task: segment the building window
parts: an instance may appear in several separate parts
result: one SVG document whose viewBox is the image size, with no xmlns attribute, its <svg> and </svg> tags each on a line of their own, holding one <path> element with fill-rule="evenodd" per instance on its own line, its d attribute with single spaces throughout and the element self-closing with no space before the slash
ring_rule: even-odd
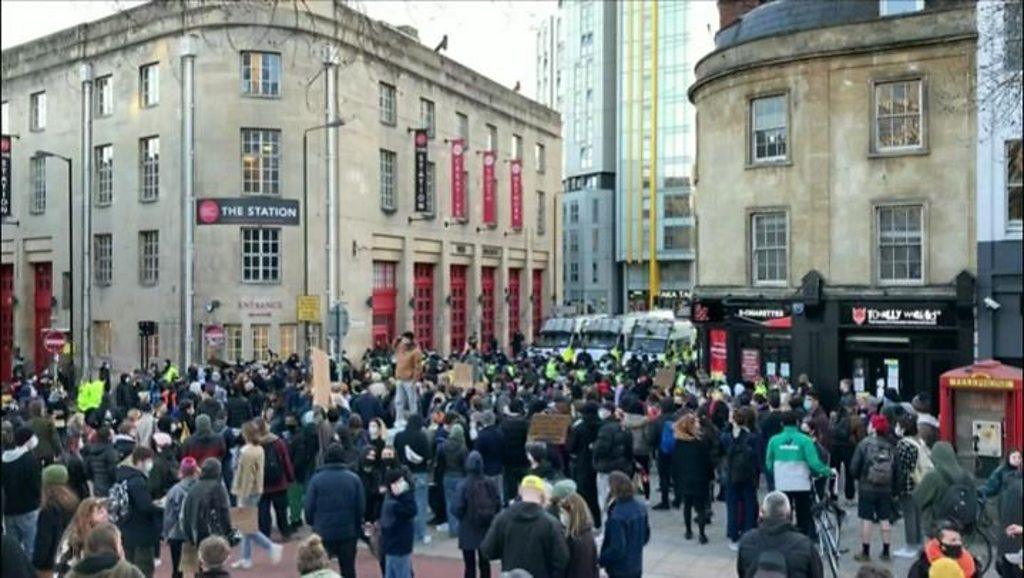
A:
<svg viewBox="0 0 1024 578">
<path fill-rule="evenodd" d="M 579 238 L 578 231 L 573 230 L 568 232 L 568 242 L 569 246 L 568 249 L 569 253 L 574 254 L 579 253 Z"/>
<path fill-rule="evenodd" d="M 540 143 L 535 143 L 535 160 L 536 164 L 535 166 L 536 172 L 542 174 L 546 172 L 546 149 L 544 144 Z"/>
<path fill-rule="evenodd" d="M 579 207 L 577 201 L 573 201 L 569 203 L 569 218 L 568 220 L 570 224 L 575 224 L 579 222 Z"/>
<path fill-rule="evenodd" d="M 280 54 L 268 52 L 241 52 L 241 86 L 243 94 L 253 96 L 264 96 L 273 97 L 280 96 L 281 80 L 281 58 Z"/>
<path fill-rule="evenodd" d="M 266 324 L 251 324 L 252 351 L 253 359 L 260 362 L 267 362 L 270 358 L 270 325 Z"/>
<path fill-rule="evenodd" d="M 139 144 L 139 154 L 140 182 L 141 186 L 140 197 L 142 201 L 155 201 L 159 196 L 159 137 L 154 136 L 140 139 Z"/>
<path fill-rule="evenodd" d="M 433 101 L 421 98 L 420 101 L 420 127 L 426 130 L 429 138 L 434 138 L 435 136 L 436 123 L 435 114 L 435 106 Z"/>
<path fill-rule="evenodd" d="M 462 139 L 467 146 L 468 144 L 470 135 L 469 124 L 469 120 L 467 115 L 462 113 L 456 112 L 458 137 Z"/>
<path fill-rule="evenodd" d="M 112 350 L 112 325 L 110 321 L 104 321 L 94 320 L 92 329 L 93 341 L 93 353 L 99 357 L 110 357 Z"/>
<path fill-rule="evenodd" d="M 498 134 L 497 127 L 488 123 L 486 126 L 487 130 L 487 150 L 497 153 L 498 151 Z"/>
<path fill-rule="evenodd" d="M 269 194 L 276 195 L 280 193 L 280 130 L 268 129 L 243 128 L 241 133 L 242 143 L 243 192 L 251 194 Z"/>
<path fill-rule="evenodd" d="M 1024 49 L 1022 27 L 1022 7 L 1024 3 L 1020 0 L 1006 0 L 1003 4 L 1003 12 L 1004 34 L 1003 42 L 1004 46 L 1004 70 L 1019 73 L 1022 69 L 1022 53 Z"/>
<path fill-rule="evenodd" d="M 30 96 L 30 130 L 35 131 L 40 131 L 46 129 L 47 113 L 47 103 L 45 91 L 35 93 Z"/>
<path fill-rule="evenodd" d="M 924 121 L 923 114 L 923 83 L 921 79 L 898 81 L 875 84 L 874 128 L 875 132 L 875 150 L 881 152 L 920 148 L 923 144 L 922 134 Z"/>
<path fill-rule="evenodd" d="M 242 281 L 248 283 L 271 283 L 278 282 L 280 278 L 280 228 L 242 228 Z"/>
<path fill-rule="evenodd" d="M 297 334 L 297 324 L 281 324 L 279 327 L 279 333 L 278 354 L 281 359 L 286 359 L 296 352 Z"/>
<path fill-rule="evenodd" d="M 141 107 L 151 107 L 159 104 L 159 74 L 158 63 L 152 63 L 140 67 L 139 72 L 139 102 Z"/>
<path fill-rule="evenodd" d="M 94 152 L 94 158 L 96 197 L 96 206 L 108 206 L 112 203 L 113 187 L 113 154 L 112 145 L 107 144 L 95 147 Z"/>
<path fill-rule="evenodd" d="M 396 88 L 392 85 L 380 81 L 379 86 L 379 106 L 380 122 L 383 124 L 393 126 L 397 124 L 397 111 Z"/>
<path fill-rule="evenodd" d="M 599 199 L 591 199 L 591 223 L 597 224 L 600 219 L 600 203 Z"/>
<path fill-rule="evenodd" d="M 243 349 L 242 326 L 235 324 L 226 324 L 224 327 L 226 351 L 225 350 L 226 360 L 230 362 L 240 362 L 243 357 Z"/>
<path fill-rule="evenodd" d="M 665 250 L 670 250 L 683 251 L 691 249 L 690 236 L 690 229 L 688 226 L 676 225 L 664 227 L 663 234 L 663 245 Z"/>
<path fill-rule="evenodd" d="M 788 275 L 787 218 L 784 212 L 758 214 L 752 215 L 752 277 L 754 284 L 783 284 L 787 281 Z"/>
<path fill-rule="evenodd" d="M 880 0 L 880 16 L 890 16 L 920 11 L 924 9 L 925 0 Z"/>
<path fill-rule="evenodd" d="M 569 282 L 579 282 L 579 264 L 575 262 L 569 263 Z"/>
<path fill-rule="evenodd" d="M 923 254 L 922 250 L 923 228 L 922 224 L 923 212 L 921 205 L 877 207 L 878 278 L 881 283 L 890 284 L 915 283 L 923 281 Z"/>
<path fill-rule="evenodd" d="M 320 323 L 309 323 L 306 333 L 308 337 L 306 347 L 322 348 L 321 344 L 322 342 L 322 327 Z"/>
<path fill-rule="evenodd" d="M 595 261 L 591 261 L 592 276 L 591 274 L 592 279 L 592 283 L 597 284 L 599 281 L 599 264 Z"/>
<path fill-rule="evenodd" d="M 3 101 L 0 105 L 0 133 L 5 134 L 9 134 L 9 104 L 7 101 Z"/>
<path fill-rule="evenodd" d="M 96 117 L 102 117 L 109 116 L 113 111 L 112 75 L 106 75 L 96 79 L 94 83 L 94 113 Z"/>
<path fill-rule="evenodd" d="M 546 231 L 546 194 L 542 191 L 537 191 L 537 220 L 536 227 L 538 235 L 544 235 Z"/>
<path fill-rule="evenodd" d="M 98 234 L 94 235 L 94 254 L 93 258 L 94 278 L 95 283 L 100 286 L 109 286 L 112 281 L 112 234 Z"/>
<path fill-rule="evenodd" d="M 593 147 L 590 145 L 584 145 L 580 147 L 579 155 L 582 168 L 591 168 L 593 165 Z"/>
<path fill-rule="evenodd" d="M 1022 156 L 1022 139 L 1014 139 L 1005 142 L 1006 158 L 1006 188 L 1007 224 L 1009 230 L 1019 232 L 1022 228 L 1022 183 L 1024 172 L 1024 156 Z"/>
<path fill-rule="evenodd" d="M 787 98 L 784 94 L 753 99 L 751 103 L 751 125 L 752 129 L 751 156 L 752 163 L 784 160 L 787 158 L 788 131 L 787 122 Z"/>
<path fill-rule="evenodd" d="M 139 280 L 142 285 L 154 285 L 158 283 L 159 279 L 159 232 L 154 230 L 149 231 L 141 231 L 139 234 Z"/>
<path fill-rule="evenodd" d="M 33 190 L 30 212 L 34 214 L 40 214 L 46 211 L 46 157 L 32 157 L 30 160 L 30 174 Z"/>
<path fill-rule="evenodd" d="M 381 148 L 380 153 L 379 169 L 380 175 L 380 204 L 383 211 L 391 212 L 396 210 L 396 176 L 395 172 L 397 160 L 396 153 Z"/>
<path fill-rule="evenodd" d="M 144 366 L 148 367 L 152 363 L 154 364 L 159 363 L 160 357 L 159 342 L 159 325 L 153 322 L 153 332 L 145 337 L 140 337 L 142 340 L 142 353 L 144 362 Z"/>
<path fill-rule="evenodd" d="M 690 204 L 688 195 L 665 195 L 663 198 L 663 204 L 664 216 L 666 219 L 681 218 L 687 218 L 691 216 Z"/>
<path fill-rule="evenodd" d="M 522 136 L 513 133 L 511 141 L 512 159 L 518 160 L 522 160 Z"/>
</svg>

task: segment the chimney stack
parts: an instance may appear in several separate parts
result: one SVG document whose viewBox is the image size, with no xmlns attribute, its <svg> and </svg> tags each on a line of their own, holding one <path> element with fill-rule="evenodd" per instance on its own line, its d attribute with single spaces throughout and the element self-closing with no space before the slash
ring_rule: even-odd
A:
<svg viewBox="0 0 1024 578">
<path fill-rule="evenodd" d="M 716 0 L 720 18 L 720 30 L 729 26 L 739 20 L 742 16 L 762 3 L 762 0 Z"/>
</svg>

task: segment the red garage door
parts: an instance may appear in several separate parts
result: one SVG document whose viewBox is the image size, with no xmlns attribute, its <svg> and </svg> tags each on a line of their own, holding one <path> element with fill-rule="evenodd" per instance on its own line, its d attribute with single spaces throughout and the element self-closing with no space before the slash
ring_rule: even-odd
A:
<svg viewBox="0 0 1024 578">
<path fill-rule="evenodd" d="M 44 330 L 51 328 L 52 300 L 52 263 L 37 263 L 33 265 L 34 271 L 34 308 L 35 320 L 34 343 L 35 356 L 33 360 L 35 373 L 39 373 L 48 365 L 50 356 L 44 346 Z"/>
<path fill-rule="evenodd" d="M 387 347 L 393 343 L 395 335 L 395 324 L 397 305 L 396 262 L 373 261 L 373 289 L 372 300 L 373 322 L 373 337 L 374 345 Z"/>
<path fill-rule="evenodd" d="M 433 350 L 433 320 L 434 300 L 433 296 L 434 280 L 434 264 L 414 264 L 414 330 L 417 343 L 426 351 Z"/>
<path fill-rule="evenodd" d="M 517 268 L 510 268 L 508 274 L 508 305 L 509 327 L 509 343 L 512 343 L 513 337 L 520 329 L 520 307 L 521 285 L 521 270 Z"/>
<path fill-rule="evenodd" d="M 535 339 L 539 334 L 541 328 L 544 296 L 543 287 L 543 270 L 537 269 L 532 271 L 533 279 L 532 287 L 533 295 L 532 310 L 533 336 Z"/>
<path fill-rule="evenodd" d="M 451 325 L 451 353 L 461 353 L 466 343 L 466 298 L 467 276 L 468 267 L 464 265 L 450 265 Z"/>
<path fill-rule="evenodd" d="M 13 356 L 13 319 L 14 277 L 13 264 L 5 264 L 0 267 L 0 382 L 6 383 L 12 378 Z"/>
<path fill-rule="evenodd" d="M 490 351 L 490 341 L 492 336 L 494 336 L 495 316 L 495 303 L 494 296 L 496 272 L 496 268 L 492 267 L 483 267 L 481 271 L 481 292 L 482 296 L 481 313 L 481 346 L 484 351 Z"/>
</svg>

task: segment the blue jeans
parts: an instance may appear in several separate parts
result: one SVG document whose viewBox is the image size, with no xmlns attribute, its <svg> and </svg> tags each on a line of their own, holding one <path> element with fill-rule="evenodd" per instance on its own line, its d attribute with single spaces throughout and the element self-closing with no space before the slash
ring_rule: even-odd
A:
<svg viewBox="0 0 1024 578">
<path fill-rule="evenodd" d="M 21 545 L 29 560 L 31 560 L 33 555 L 38 521 L 39 509 L 20 515 L 8 515 L 4 516 L 6 531 Z"/>
<path fill-rule="evenodd" d="M 453 512 L 458 484 L 465 478 L 461 476 L 444 475 L 443 481 L 446 511 L 450 537 L 456 537 L 458 533 L 459 520 L 454 516 Z"/>
<path fill-rule="evenodd" d="M 417 514 L 414 521 L 414 536 L 417 541 L 421 541 L 427 536 L 428 500 L 429 476 L 427 473 L 414 473 L 413 476 L 415 501 L 417 506 Z"/>
<path fill-rule="evenodd" d="M 251 561 L 253 544 L 269 552 L 272 550 L 273 544 L 269 538 L 264 534 L 260 532 L 250 534 L 244 534 L 242 538 L 242 558 L 247 561 Z M 257 508 L 260 501 L 260 495 L 252 495 L 243 500 L 242 506 L 245 507 Z"/>
<path fill-rule="evenodd" d="M 727 537 L 734 542 L 738 541 L 745 532 L 756 527 L 758 506 L 756 488 L 753 483 L 743 484 L 735 484 L 727 483 L 725 487 L 725 496 L 727 508 Z"/>
<path fill-rule="evenodd" d="M 400 556 L 386 555 L 385 560 L 385 574 L 384 578 L 412 578 L 412 563 L 411 554 Z"/>
</svg>

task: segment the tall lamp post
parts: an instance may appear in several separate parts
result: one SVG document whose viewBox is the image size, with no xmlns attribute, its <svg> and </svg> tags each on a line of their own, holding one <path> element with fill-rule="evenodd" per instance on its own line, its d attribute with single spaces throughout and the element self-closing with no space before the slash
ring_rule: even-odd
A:
<svg viewBox="0 0 1024 578">
<path fill-rule="evenodd" d="M 345 123 L 340 119 L 336 119 L 330 122 L 307 128 L 303 131 L 302 152 L 303 178 L 302 182 L 303 198 L 303 257 L 304 261 L 303 274 L 303 295 L 309 295 L 308 237 L 309 231 L 308 222 L 308 137 L 311 132 L 325 129 L 342 127 Z M 303 322 L 305 345 L 308 349 L 310 340 L 309 321 Z"/>
<path fill-rule="evenodd" d="M 73 240 L 74 236 L 73 215 L 73 195 L 72 190 L 73 168 L 73 162 L 72 158 L 43 150 L 36 150 L 32 158 L 37 159 L 55 158 L 61 160 L 66 164 L 67 174 L 68 239 L 69 281 L 69 303 L 68 301 L 69 317 L 68 326 L 69 338 L 73 345 L 73 351 L 77 348 L 74 331 L 74 261 Z M 75 378 L 71 375 L 71 387 L 74 387 Z"/>
</svg>

